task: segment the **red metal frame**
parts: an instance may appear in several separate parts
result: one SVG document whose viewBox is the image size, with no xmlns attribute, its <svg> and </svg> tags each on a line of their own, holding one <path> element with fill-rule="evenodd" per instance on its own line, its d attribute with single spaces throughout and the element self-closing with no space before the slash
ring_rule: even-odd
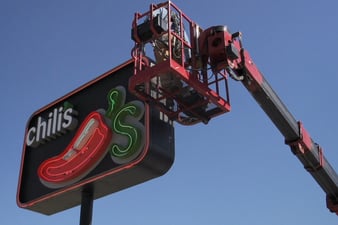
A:
<svg viewBox="0 0 338 225">
<path fill-rule="evenodd" d="M 201 32 L 200 27 L 191 20 L 175 5 L 171 1 L 156 5 L 152 4 L 149 11 L 142 14 L 136 13 L 134 18 L 133 25 L 132 34 L 135 41 L 135 46 L 132 52 L 132 56 L 135 64 L 134 71 L 134 76 L 130 78 L 129 85 L 129 91 L 142 100 L 153 104 L 157 107 L 171 119 L 185 125 L 190 125 L 201 122 L 207 123 L 211 118 L 230 111 L 230 102 L 228 82 L 228 77 L 225 70 L 221 70 L 216 72 L 209 69 L 210 65 L 206 62 L 201 64 L 201 59 L 198 58 L 196 52 L 196 46 L 198 46 L 198 41 L 196 37 L 196 32 Z M 179 60 L 174 59 L 173 46 L 172 41 L 168 41 L 168 59 L 164 61 L 155 63 L 143 50 L 145 46 L 164 36 L 168 37 L 168 40 L 175 38 L 178 43 L 181 43 L 179 54 L 181 56 Z M 165 31 L 159 34 L 154 27 L 152 22 L 154 18 L 154 11 L 158 10 L 163 7 L 168 11 L 167 15 L 172 15 L 173 11 L 178 17 L 180 22 L 178 30 L 182 31 L 186 28 L 190 35 L 189 40 L 186 40 L 183 32 L 176 33 L 170 29 L 170 23 Z M 200 97 L 199 101 L 189 102 L 177 95 L 180 94 L 165 89 L 161 86 L 159 74 L 170 74 L 181 80 L 184 88 L 194 95 Z M 137 28 L 147 17 L 150 22 L 150 29 L 153 34 L 152 38 L 142 42 L 137 32 Z M 187 51 L 191 52 L 191 58 L 185 61 Z M 168 106 L 168 102 L 173 103 L 173 106 Z"/>
</svg>

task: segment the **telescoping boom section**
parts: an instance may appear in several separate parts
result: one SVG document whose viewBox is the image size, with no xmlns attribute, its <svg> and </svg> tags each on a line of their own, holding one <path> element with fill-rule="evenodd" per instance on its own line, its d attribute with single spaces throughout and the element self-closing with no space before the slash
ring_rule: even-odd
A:
<svg viewBox="0 0 338 225">
<path fill-rule="evenodd" d="M 291 150 L 321 187 L 326 194 L 326 201 L 328 209 L 338 215 L 338 177 L 335 171 L 324 156 L 322 147 L 313 141 L 310 135 L 301 122 L 296 120 L 269 84 L 255 64 L 248 51 L 243 48 L 240 32 L 230 33 L 226 26 L 214 26 L 204 30 L 190 19 L 175 5 L 170 1 L 156 5 L 152 4 L 146 13 L 136 13 L 132 24 L 131 37 L 135 44 L 131 54 L 134 60 L 134 74 L 129 81 L 129 91 L 144 101 L 157 107 L 172 120 L 184 125 L 191 125 L 201 122 L 206 123 L 214 117 L 230 111 L 230 103 L 228 82 L 229 78 L 242 83 L 284 137 L 286 144 L 290 146 Z"/>
</svg>

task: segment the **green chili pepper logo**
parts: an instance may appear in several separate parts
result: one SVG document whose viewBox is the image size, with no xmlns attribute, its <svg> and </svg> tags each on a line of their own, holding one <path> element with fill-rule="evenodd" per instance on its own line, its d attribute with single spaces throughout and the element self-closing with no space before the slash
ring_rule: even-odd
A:
<svg viewBox="0 0 338 225">
<path fill-rule="evenodd" d="M 113 161 L 120 164 L 128 162 L 136 158 L 144 147 L 145 139 L 144 133 L 145 129 L 143 123 L 139 120 L 141 120 L 144 114 L 144 104 L 140 101 L 136 100 L 126 103 L 125 104 L 126 96 L 126 91 L 124 87 L 119 86 L 110 90 L 107 97 L 109 105 L 108 109 L 105 116 L 111 119 L 111 127 L 114 134 L 113 142 L 109 150 L 111 157 Z"/>
</svg>

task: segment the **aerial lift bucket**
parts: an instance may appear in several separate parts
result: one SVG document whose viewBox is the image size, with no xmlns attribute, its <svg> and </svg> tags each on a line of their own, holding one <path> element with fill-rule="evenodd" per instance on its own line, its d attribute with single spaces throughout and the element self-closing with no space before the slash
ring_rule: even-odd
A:
<svg viewBox="0 0 338 225">
<path fill-rule="evenodd" d="M 214 117 L 230 111 L 230 104 L 228 86 L 228 78 L 225 70 L 213 70 L 210 66 L 207 61 L 201 58 L 199 46 L 198 42 L 199 36 L 202 31 L 200 27 L 188 18 L 179 8 L 170 1 L 155 5 L 151 3 L 149 11 L 142 14 L 136 13 L 132 25 L 131 36 L 135 43 L 135 46 L 132 51 L 132 56 L 134 60 L 134 74 L 129 81 L 129 91 L 142 100 L 157 107 L 172 120 L 174 120 L 184 125 L 190 125 L 202 122 L 206 124 L 210 119 Z"/>
</svg>

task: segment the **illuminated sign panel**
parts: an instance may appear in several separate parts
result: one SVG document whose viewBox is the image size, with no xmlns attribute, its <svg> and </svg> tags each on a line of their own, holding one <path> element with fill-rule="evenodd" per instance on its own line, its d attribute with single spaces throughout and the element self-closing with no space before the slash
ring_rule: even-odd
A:
<svg viewBox="0 0 338 225">
<path fill-rule="evenodd" d="M 174 130 L 172 124 L 164 119 L 160 112 L 146 104 L 138 100 L 128 92 L 128 81 L 133 72 L 133 62 L 130 60 L 122 65 L 109 71 L 92 81 L 37 111 L 32 115 L 27 124 L 24 141 L 19 181 L 17 195 L 17 203 L 21 207 L 49 215 L 79 205 L 81 201 L 81 191 L 86 188 L 91 188 L 95 199 L 121 190 L 160 176 L 168 171 L 174 161 Z"/>
</svg>

